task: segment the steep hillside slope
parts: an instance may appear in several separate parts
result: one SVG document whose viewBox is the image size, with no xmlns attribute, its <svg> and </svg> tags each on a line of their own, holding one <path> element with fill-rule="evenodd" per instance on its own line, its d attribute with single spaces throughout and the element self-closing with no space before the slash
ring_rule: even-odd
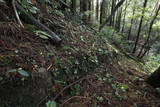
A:
<svg viewBox="0 0 160 107">
<path fill-rule="evenodd" d="M 53 46 L 44 36 L 40 38 L 33 32 L 34 28 L 32 25 L 25 25 L 25 29 L 19 27 L 15 22 L 10 20 L 8 21 L 3 20 L 0 24 L 0 95 L 0 107 L 7 107 L 44 107 L 49 100 L 57 102 L 57 106 L 72 107 L 78 106 L 79 107 L 116 107 L 114 106 L 123 107 L 130 107 L 134 106 L 139 107 L 158 106 L 158 97 L 156 91 L 149 86 L 144 82 L 148 75 L 144 73 L 146 71 L 142 64 L 127 57 L 107 41 L 106 38 L 97 36 L 91 29 L 86 26 L 67 19 L 62 16 L 42 14 L 45 16 L 43 21 L 47 25 L 57 34 L 61 37 L 63 41 L 60 47 Z"/>
</svg>

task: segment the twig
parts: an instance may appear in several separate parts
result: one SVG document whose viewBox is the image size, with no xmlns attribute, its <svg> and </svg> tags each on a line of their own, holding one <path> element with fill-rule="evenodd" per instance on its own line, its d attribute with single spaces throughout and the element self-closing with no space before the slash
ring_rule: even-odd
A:
<svg viewBox="0 0 160 107">
<path fill-rule="evenodd" d="M 16 17 L 18 22 L 20 25 L 20 26 L 24 28 L 24 26 L 21 21 L 18 14 L 15 4 L 15 0 L 12 0 L 12 4 L 14 11 Z"/>
<path fill-rule="evenodd" d="M 36 106 L 36 107 L 40 107 L 38 106 L 50 96 L 48 95 L 44 97 Z"/>
<path fill-rule="evenodd" d="M 93 31 L 96 33 L 98 33 L 98 31 L 92 27 L 84 21 L 82 19 L 82 23 L 87 26 Z"/>
<path fill-rule="evenodd" d="M 52 65 L 51 63 L 47 69 L 48 72 L 51 68 L 52 66 Z"/>
<path fill-rule="evenodd" d="M 61 91 L 52 99 L 55 100 L 67 89 L 81 81 L 82 81 L 90 77 L 86 76 L 68 85 L 61 90 Z"/>
<path fill-rule="evenodd" d="M 60 106 L 61 107 L 66 103 L 75 98 L 78 98 L 83 99 L 81 98 L 86 99 L 86 97 L 82 96 L 74 96 L 72 97 L 71 97 L 63 102 Z"/>
</svg>

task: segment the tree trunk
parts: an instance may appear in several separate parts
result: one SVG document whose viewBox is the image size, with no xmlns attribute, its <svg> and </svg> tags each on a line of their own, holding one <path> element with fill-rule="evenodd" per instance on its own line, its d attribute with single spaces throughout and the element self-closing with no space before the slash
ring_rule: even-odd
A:
<svg viewBox="0 0 160 107">
<path fill-rule="evenodd" d="M 121 23 L 122 19 L 121 21 L 122 17 L 122 8 L 120 8 L 117 12 L 116 18 L 115 29 L 119 32 L 120 31 Z"/>
<path fill-rule="evenodd" d="M 99 4 L 99 0 L 96 0 L 96 19 L 99 20 L 99 6 L 100 8 Z"/>
<path fill-rule="evenodd" d="M 83 15 L 84 11 L 83 7 L 84 3 L 83 1 L 85 0 L 80 0 L 80 11 Z"/>
<path fill-rule="evenodd" d="M 135 53 L 137 48 L 137 46 L 140 36 L 142 25 L 144 17 L 145 9 L 147 5 L 148 0 L 144 0 L 143 8 L 142 13 L 141 19 L 139 25 L 138 31 L 135 43 L 132 53 Z"/>
<path fill-rule="evenodd" d="M 88 1 L 90 0 L 81 0 L 80 3 L 80 10 L 83 15 L 82 18 L 83 21 L 87 22 L 88 16 L 85 12 L 89 10 L 89 2 Z"/>
<path fill-rule="evenodd" d="M 130 40 L 131 33 L 134 20 L 134 18 L 131 19 L 131 24 L 129 28 L 127 40 Z M 136 7 L 134 7 L 132 15 L 133 17 L 135 14 Z"/>
<path fill-rule="evenodd" d="M 114 24 L 115 12 L 113 13 L 113 12 L 115 8 L 116 3 L 115 5 L 116 1 L 117 0 L 112 0 L 112 2 L 111 13 L 112 13 L 114 14 L 112 15 L 110 19 L 109 26 L 113 26 Z"/>
<path fill-rule="evenodd" d="M 77 0 L 72 0 L 72 2 L 71 6 L 73 15 L 77 14 L 76 13 L 76 8 Z"/>
<path fill-rule="evenodd" d="M 94 17 L 95 13 L 94 8 L 95 10 L 94 1 L 96 0 L 91 0 L 91 14 L 92 12 L 91 16 L 90 21 L 91 19 L 91 26 L 93 22 L 93 21 L 95 18 Z"/>
<path fill-rule="evenodd" d="M 92 0 L 88 0 L 88 8 L 89 12 L 88 21 L 91 22 L 91 21 L 92 13 L 91 15 L 92 9 Z"/>
<path fill-rule="evenodd" d="M 100 23 L 101 25 L 104 21 L 105 18 L 106 20 L 107 12 L 107 8 L 108 4 L 107 0 L 103 0 L 101 4 L 100 11 Z"/>
<path fill-rule="evenodd" d="M 108 21 L 109 23 L 112 18 L 112 15 L 113 17 L 115 13 L 124 2 L 126 0 L 122 0 L 118 2 L 115 7 L 111 13 L 108 18 L 106 18 L 105 22 L 100 26 L 99 31 L 101 31 L 103 27 L 107 24 L 108 24 Z"/>
<path fill-rule="evenodd" d="M 123 25 L 122 26 L 121 33 L 124 33 L 125 23 L 127 11 L 127 7 L 129 6 L 130 0 L 129 2 L 126 0 L 126 4 L 124 10 L 123 20 L 122 23 Z"/>
<path fill-rule="evenodd" d="M 152 19 L 150 23 L 148 34 L 147 40 L 146 41 L 143 45 L 137 57 L 140 57 L 146 45 L 149 44 L 150 37 L 151 35 L 152 29 L 154 22 L 156 19 L 160 10 L 160 5 L 159 5 L 157 10 L 156 11 L 156 12 Z M 143 54 L 145 55 L 144 52 Z"/>
<path fill-rule="evenodd" d="M 153 72 L 149 78 L 147 78 L 146 82 L 152 86 L 152 87 L 156 88 L 160 87 L 160 66 L 154 73 Z"/>
</svg>

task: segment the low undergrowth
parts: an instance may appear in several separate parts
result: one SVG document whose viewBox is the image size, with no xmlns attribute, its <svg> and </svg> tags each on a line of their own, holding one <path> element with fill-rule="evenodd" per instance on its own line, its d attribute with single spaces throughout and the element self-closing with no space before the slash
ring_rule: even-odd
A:
<svg viewBox="0 0 160 107">
<path fill-rule="evenodd" d="M 48 25 L 48 22 L 44 23 L 50 27 L 57 34 L 63 39 L 62 45 L 59 47 L 55 47 L 45 38 L 36 35 L 30 25 L 26 25 L 24 29 L 18 27 L 18 25 L 13 22 L 5 22 L 0 24 L 0 71 L 0 96 L 0 104 L 2 107 L 11 106 L 15 107 L 19 106 L 26 107 L 42 107 L 51 105 L 56 106 L 73 107 L 77 106 L 82 107 L 93 107 L 119 106 L 139 106 L 148 105 L 155 106 L 157 103 L 156 91 L 146 84 L 145 81 L 148 75 L 146 75 L 145 70 L 141 63 L 135 61 L 130 59 L 109 43 L 106 37 L 96 35 L 94 32 L 84 25 L 81 25 L 65 19 L 64 16 L 50 15 L 49 17 L 52 24 Z"/>
</svg>

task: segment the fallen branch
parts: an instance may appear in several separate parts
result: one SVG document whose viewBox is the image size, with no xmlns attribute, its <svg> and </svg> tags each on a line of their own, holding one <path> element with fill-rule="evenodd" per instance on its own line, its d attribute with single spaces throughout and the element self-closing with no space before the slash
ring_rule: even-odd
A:
<svg viewBox="0 0 160 107">
<path fill-rule="evenodd" d="M 81 96 L 74 96 L 64 101 L 59 107 L 64 107 L 62 106 L 71 100 L 75 98 L 86 99 L 87 99 L 87 97 Z"/>
<path fill-rule="evenodd" d="M 59 35 L 57 35 L 47 27 L 38 21 L 31 15 L 27 12 L 25 10 L 18 2 L 15 2 L 15 5 L 20 12 L 23 16 L 23 18 L 28 20 L 29 23 L 34 25 L 40 29 L 47 32 L 50 36 L 47 37 L 52 41 L 50 42 L 56 45 L 60 45 L 62 40 L 57 36 Z"/>
<path fill-rule="evenodd" d="M 86 76 L 68 85 L 61 90 L 53 99 L 54 100 L 56 100 L 65 90 L 78 83 L 81 81 L 85 80 L 86 79 L 90 77 Z"/>
<path fill-rule="evenodd" d="M 18 14 L 15 4 L 15 0 L 12 0 L 12 4 L 14 11 L 15 15 L 20 26 L 24 28 L 24 26 L 21 21 Z"/>
<path fill-rule="evenodd" d="M 41 101 L 40 99 L 40 101 L 37 105 L 36 103 L 36 107 L 40 107 L 38 106 L 47 99 L 50 95 L 45 96 Z"/>
</svg>

